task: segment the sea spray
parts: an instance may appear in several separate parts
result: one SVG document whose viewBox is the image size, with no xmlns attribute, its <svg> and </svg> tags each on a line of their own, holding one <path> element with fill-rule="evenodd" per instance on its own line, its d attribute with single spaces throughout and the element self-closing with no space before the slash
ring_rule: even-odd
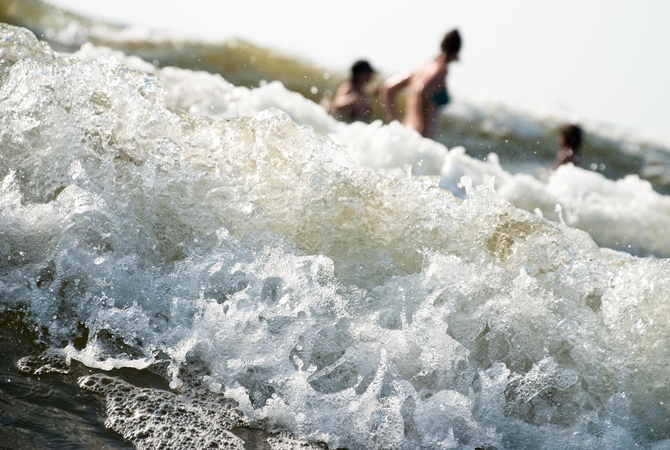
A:
<svg viewBox="0 0 670 450">
<path fill-rule="evenodd" d="M 503 168 L 497 153 L 489 153 L 484 160 L 473 159 L 466 148 L 457 146 L 449 150 L 439 143 L 427 139 L 395 122 L 385 126 L 380 122 L 346 124 L 335 121 L 323 108 L 295 93 L 287 91 L 279 82 L 268 83 L 255 89 L 234 86 L 217 75 L 173 68 L 158 69 L 134 57 L 128 57 L 119 52 L 86 44 L 75 55 L 84 59 L 108 58 L 113 55 L 131 69 L 151 72 L 160 81 L 166 106 L 171 110 L 198 117 L 229 118 L 254 115 L 267 108 L 279 108 L 298 123 L 311 126 L 316 132 L 326 134 L 339 144 L 347 148 L 347 158 L 338 160 L 342 165 L 352 161 L 381 173 L 403 177 L 408 169 L 415 176 L 440 176 L 439 186 L 461 197 L 466 197 L 459 180 L 466 175 L 478 186 L 493 177 L 497 193 L 517 207 L 532 212 L 539 210 L 546 219 L 557 220 L 556 205 L 560 204 L 564 212 L 564 220 L 568 225 L 587 231 L 600 246 L 624 251 L 641 256 L 652 255 L 663 257 L 670 255 L 670 247 L 662 235 L 670 225 L 670 199 L 655 191 L 651 183 L 634 173 L 617 180 L 610 180 L 598 172 L 571 167 L 561 167 L 554 173 L 538 170 L 538 174 L 510 173 Z"/>
<path fill-rule="evenodd" d="M 284 449 L 325 442 L 329 448 L 556 448 L 669 447 L 667 359 L 670 339 L 665 329 L 670 268 L 666 260 L 640 258 L 599 247 L 587 233 L 515 207 L 497 193 L 493 178 L 459 177 L 460 198 L 440 186 L 441 158 L 461 157 L 464 175 L 473 165 L 460 150 L 445 150 L 420 140 L 420 158 L 438 173 L 397 175 L 361 163 L 361 153 L 349 150 L 343 136 L 355 141 L 359 127 L 366 146 L 411 150 L 409 130 L 379 124 L 349 128 L 322 119 L 331 137 L 275 107 L 237 114 L 220 99 L 221 118 L 204 116 L 182 96 L 179 109 L 168 101 L 175 84 L 163 79 L 163 73 L 228 88 L 224 79 L 176 71 L 145 72 L 128 68 L 109 55 L 90 60 L 51 54 L 25 30 L 3 26 L 3 45 L 18 57 L 5 60 L 0 98 L 2 167 L 0 312 L 27 310 L 26 323 L 35 324 L 47 349 L 19 360 L 26 374 L 49 370 L 41 360 L 62 371 L 80 363 L 98 373 L 81 375 L 79 386 L 105 396 L 107 425 L 141 448 L 212 444 L 241 449 L 240 440 L 228 432 L 238 425 L 276 433 L 267 444 Z M 166 385 L 141 388 L 121 379 L 120 368 L 158 376 Z M 267 94 L 279 104 L 290 95 Z M 237 99 L 256 94 L 240 90 Z"/>
</svg>

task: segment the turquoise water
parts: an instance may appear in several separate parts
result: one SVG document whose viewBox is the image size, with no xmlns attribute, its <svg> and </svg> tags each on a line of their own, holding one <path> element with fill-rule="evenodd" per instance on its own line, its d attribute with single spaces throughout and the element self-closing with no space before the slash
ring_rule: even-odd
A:
<svg viewBox="0 0 670 450">
<path fill-rule="evenodd" d="M 26 1 L 33 13 L 17 16 L 52 42 L 40 43 L 28 30 L 2 25 L 0 76 L 0 179 L 0 285 L 2 426 L 8 448 L 298 448 L 639 448 L 669 449 L 668 332 L 669 248 L 665 236 L 670 216 L 664 173 L 668 153 L 663 144 L 598 124 L 586 124 L 585 167 L 546 172 L 555 154 L 555 131 L 563 119 L 515 111 L 504 106 L 457 102 L 445 112 L 439 142 L 427 140 L 397 123 L 337 123 L 317 101 L 330 85 L 315 78 L 308 87 L 313 100 L 252 69 L 259 80 L 243 84 L 234 69 L 203 71 L 184 62 L 217 46 L 192 42 L 184 47 L 123 36 L 122 30 L 83 23 L 64 39 L 61 14 Z M 276 73 L 299 71 L 302 63 L 288 58 Z M 241 49 L 226 42 L 220 48 Z"/>
</svg>

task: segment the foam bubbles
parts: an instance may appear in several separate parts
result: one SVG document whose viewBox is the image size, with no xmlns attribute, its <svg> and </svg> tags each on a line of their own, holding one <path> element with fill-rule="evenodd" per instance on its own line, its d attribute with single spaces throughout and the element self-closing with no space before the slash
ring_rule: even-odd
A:
<svg viewBox="0 0 670 450">
<path fill-rule="evenodd" d="M 243 441 L 229 431 L 233 427 L 245 424 L 228 402 L 211 399 L 183 398 L 168 392 L 149 388 L 137 388 L 119 379 L 103 375 L 91 375 L 80 378 L 79 383 L 81 387 L 104 396 L 107 415 L 106 426 L 121 434 L 127 440 L 135 444 L 138 449 L 203 448 L 244 449 Z"/>
<path fill-rule="evenodd" d="M 667 262 L 601 249 L 587 233 L 570 227 L 596 200 L 565 201 L 565 225 L 519 209 L 507 201 L 526 188 L 544 201 L 523 200 L 546 215 L 555 198 L 575 198 L 574 191 L 551 190 L 554 177 L 574 177 L 605 193 L 611 182 L 566 167 L 546 182 L 505 172 L 493 156 L 486 163 L 422 138 L 397 124 L 345 125 L 334 123 L 321 108 L 271 82 L 255 90 L 236 88 L 219 77 L 175 69 L 145 71 L 135 60 L 135 71 L 106 56 L 91 60 L 69 57 L 21 59 L 8 68 L 0 97 L 3 126 L 0 213 L 2 256 L 1 308 L 24 308 L 43 331 L 49 352 L 66 360 L 64 366 L 27 358 L 19 364 L 28 372 L 67 370 L 67 359 L 104 371 L 126 368 L 158 374 L 167 387 L 138 387 L 108 373 L 82 376 L 79 385 L 105 397 L 108 425 L 140 447 L 223 445 L 240 449 L 244 442 L 230 431 L 239 426 L 277 433 L 267 441 L 276 448 L 317 445 L 352 448 L 468 448 L 481 447 L 604 448 L 611 444 L 662 445 L 669 428 L 663 361 L 667 361 Z M 624 201 L 665 201 L 640 188 L 640 196 Z M 640 180 L 617 181 L 623 195 Z"/>
</svg>

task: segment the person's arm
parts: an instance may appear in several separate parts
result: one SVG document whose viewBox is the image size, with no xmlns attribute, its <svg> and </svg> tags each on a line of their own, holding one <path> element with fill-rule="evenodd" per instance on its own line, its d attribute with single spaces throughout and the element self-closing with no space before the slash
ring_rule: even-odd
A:
<svg viewBox="0 0 670 450">
<path fill-rule="evenodd" d="M 331 104 L 333 108 L 338 110 L 344 107 L 351 105 L 357 101 L 360 96 L 354 92 L 352 86 L 350 82 L 346 82 L 340 85 L 335 95 Z"/>
<path fill-rule="evenodd" d="M 579 155 L 575 153 L 572 149 L 568 148 L 561 148 L 558 153 L 554 162 L 551 167 L 551 170 L 554 171 L 561 165 L 571 162 L 575 165 L 578 165 L 579 161 Z"/>
<path fill-rule="evenodd" d="M 422 135 L 425 136 L 426 128 L 426 118 L 428 114 L 426 102 L 426 88 L 425 84 L 419 81 L 414 81 L 410 87 L 407 97 L 404 124 L 410 126 Z"/>
<path fill-rule="evenodd" d="M 411 74 L 410 72 L 402 72 L 391 77 L 384 82 L 382 84 L 379 88 L 379 93 L 382 104 L 384 108 L 386 121 L 390 122 L 394 120 L 398 120 L 398 114 L 396 108 L 395 99 L 399 91 L 408 85 Z"/>
</svg>

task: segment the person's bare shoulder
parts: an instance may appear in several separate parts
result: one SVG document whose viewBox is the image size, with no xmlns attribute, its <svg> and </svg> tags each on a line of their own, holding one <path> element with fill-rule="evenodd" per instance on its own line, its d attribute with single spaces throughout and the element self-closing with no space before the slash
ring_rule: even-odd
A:
<svg viewBox="0 0 670 450">
<path fill-rule="evenodd" d="M 433 84 L 435 79 L 445 76 L 446 72 L 442 66 L 438 62 L 432 61 L 422 66 L 416 73 L 416 81 L 420 82 L 423 85 L 428 85 Z"/>
</svg>

